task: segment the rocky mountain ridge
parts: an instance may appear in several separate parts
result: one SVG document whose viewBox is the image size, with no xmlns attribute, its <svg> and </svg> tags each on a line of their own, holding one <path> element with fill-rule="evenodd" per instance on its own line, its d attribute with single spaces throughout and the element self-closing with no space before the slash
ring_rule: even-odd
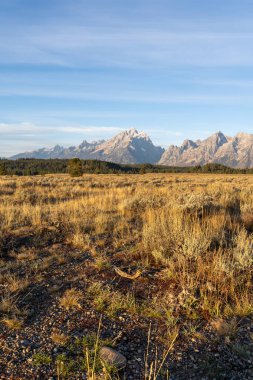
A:
<svg viewBox="0 0 253 380">
<path fill-rule="evenodd" d="M 79 146 L 66 148 L 62 147 L 58 145 L 50 149 L 43 148 L 32 152 L 21 153 L 11 157 L 12 159 L 25 158 L 70 158 L 77 157 L 83 159 L 94 159 L 124 164 L 125 163 L 129 164 L 142 163 L 156 163 L 161 157 L 165 149 L 154 145 L 148 135 L 144 132 L 139 132 L 133 128 L 122 132 L 107 141 L 102 140 L 89 143 L 85 140 Z"/>
<path fill-rule="evenodd" d="M 239 133 L 234 137 L 225 136 L 222 132 L 218 132 L 203 140 L 198 140 L 194 142 L 190 140 L 185 140 L 181 146 L 170 145 L 166 150 L 159 161 L 159 164 L 164 165 L 187 166 L 203 165 L 209 163 L 217 163 L 236 168 L 244 168 L 253 167 L 253 134 Z"/>
<path fill-rule="evenodd" d="M 181 146 L 171 145 L 165 150 L 159 146 L 155 146 L 148 135 L 144 131 L 139 132 L 133 128 L 120 133 L 108 140 L 94 141 L 90 143 L 85 140 L 77 147 L 73 146 L 67 148 L 57 145 L 53 148 L 48 149 L 44 148 L 30 152 L 21 153 L 11 157 L 12 159 L 25 158 L 40 158 L 45 159 L 52 158 L 66 159 L 76 157 L 83 159 L 94 159 L 124 164 L 130 164 L 147 163 L 174 166 L 188 166 L 203 165 L 209 163 L 218 163 L 236 168 L 246 168 L 253 167 L 253 134 L 239 133 L 233 137 L 226 136 L 222 132 L 218 132 L 203 140 L 199 140 L 195 141 L 188 139 L 183 142 Z"/>
</svg>

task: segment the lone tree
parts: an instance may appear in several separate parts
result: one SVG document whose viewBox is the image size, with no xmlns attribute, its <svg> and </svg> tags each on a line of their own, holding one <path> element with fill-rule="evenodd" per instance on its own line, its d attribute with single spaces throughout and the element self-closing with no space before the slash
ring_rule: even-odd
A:
<svg viewBox="0 0 253 380">
<path fill-rule="evenodd" d="M 78 177 L 82 176 L 83 172 L 83 169 L 81 160 L 78 158 L 74 158 L 70 160 L 68 164 L 68 173 L 73 177 Z"/>
</svg>

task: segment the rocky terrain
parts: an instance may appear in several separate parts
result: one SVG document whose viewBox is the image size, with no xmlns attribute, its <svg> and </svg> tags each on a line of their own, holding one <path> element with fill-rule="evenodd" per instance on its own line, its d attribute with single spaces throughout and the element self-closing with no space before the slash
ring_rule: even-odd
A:
<svg viewBox="0 0 253 380">
<path fill-rule="evenodd" d="M 153 271 L 147 271 L 138 281 L 124 280 L 108 269 L 98 270 L 92 267 L 93 260 L 88 254 L 63 245 L 58 244 L 51 247 L 55 254 L 59 255 L 60 262 L 56 262 L 47 268 L 41 268 L 40 274 L 43 279 L 39 284 L 31 284 L 26 292 L 21 295 L 18 306 L 29 308 L 29 317 L 21 330 L 8 331 L 7 327 L 1 328 L 0 343 L 1 366 L 0 379 L 9 380 L 51 380 L 64 379 L 89 380 L 82 363 L 87 342 L 96 336 L 102 312 L 93 305 L 91 295 L 87 295 L 87 287 L 91 282 L 100 281 L 104 287 L 110 285 L 124 292 L 128 291 L 141 292 L 143 297 L 149 293 L 149 297 L 160 291 L 161 281 L 159 271 L 155 277 Z M 113 316 L 102 313 L 102 320 L 100 336 L 100 344 L 114 348 L 126 358 L 126 364 L 113 379 L 138 380 L 149 380 L 149 371 L 157 355 L 166 358 L 162 368 L 155 380 L 180 380 L 184 379 L 201 380 L 225 379 L 230 380 L 251 380 L 253 375 L 253 322 L 251 318 L 242 318 L 232 325 L 224 323 L 217 326 L 210 324 L 200 323 L 197 330 L 191 331 L 191 324 L 181 331 L 176 343 L 167 351 L 163 349 L 167 341 L 163 342 L 158 338 L 167 332 L 162 320 L 134 315 L 127 310 L 121 309 Z M 71 288 L 77 289 L 86 296 L 80 301 L 79 307 L 67 310 L 60 306 L 60 300 L 65 291 Z M 25 264 L 15 271 L 16 276 L 26 276 L 30 270 Z M 148 368 L 145 376 L 145 364 L 147 352 L 149 329 L 151 324 L 151 341 L 148 352 Z M 44 252 L 44 260 L 51 254 Z M 111 379 L 98 376 L 93 379 Z M 43 264 L 42 258 L 37 265 Z"/>
</svg>

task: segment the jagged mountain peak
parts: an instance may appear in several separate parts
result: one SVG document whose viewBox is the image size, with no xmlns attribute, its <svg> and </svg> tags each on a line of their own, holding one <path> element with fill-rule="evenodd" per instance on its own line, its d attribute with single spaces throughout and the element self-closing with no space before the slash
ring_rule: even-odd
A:
<svg viewBox="0 0 253 380">
<path fill-rule="evenodd" d="M 184 140 L 181 146 L 181 147 L 183 150 L 191 148 L 196 148 L 198 146 L 197 143 L 194 142 L 194 141 L 187 139 L 185 140 Z"/>
<path fill-rule="evenodd" d="M 81 149 L 86 147 L 90 145 L 90 144 L 87 140 L 83 140 L 81 144 L 80 143 L 79 148 L 81 148 Z"/>
<path fill-rule="evenodd" d="M 93 147 L 98 145 L 104 142 L 104 140 L 95 141 L 89 142 L 87 140 L 83 140 L 83 142 L 77 147 L 80 149 L 88 148 L 92 146 L 93 146 Z"/>
<path fill-rule="evenodd" d="M 220 146 L 227 142 L 227 138 L 226 137 L 223 133 L 219 131 L 220 132 L 217 132 L 213 134 L 205 140 L 203 141 L 206 142 L 210 142 L 218 145 L 219 146 Z"/>
<path fill-rule="evenodd" d="M 221 131 L 215 133 L 203 140 L 198 140 L 195 142 L 190 143 L 191 140 L 185 140 L 181 146 L 182 147 L 169 146 L 162 156 L 159 162 L 160 164 L 165 165 L 188 166 L 201 165 L 213 162 L 223 164 L 228 166 L 241 168 L 248 167 L 253 167 L 253 135 L 244 133 L 240 133 L 233 137 L 225 136 Z"/>
<path fill-rule="evenodd" d="M 64 148 L 58 144 L 54 146 L 51 150 L 56 152 L 59 151 L 60 151 Z"/>
<path fill-rule="evenodd" d="M 113 137 L 113 139 L 118 137 L 121 138 L 125 138 L 125 137 L 129 138 L 136 137 L 139 133 L 137 129 L 135 128 L 131 128 L 129 129 L 128 129 L 118 133 L 118 134 Z"/>
<path fill-rule="evenodd" d="M 97 158 L 106 157 L 106 160 L 111 161 L 122 163 L 141 163 L 146 162 L 153 163 L 157 162 L 160 158 L 164 150 L 160 147 L 155 147 L 148 135 L 142 131 L 140 132 L 134 128 L 129 129 L 129 130 L 121 132 L 112 138 L 106 141 L 95 149 L 94 155 Z"/>
<path fill-rule="evenodd" d="M 125 131 L 121 132 L 112 138 L 114 139 L 119 138 L 117 139 L 126 138 L 131 138 L 129 139 L 136 138 L 143 138 L 149 140 L 150 140 L 150 138 L 144 131 L 140 131 L 140 132 L 135 128 L 131 128 Z"/>
<path fill-rule="evenodd" d="M 123 132 L 123 133 L 134 136 L 139 134 L 138 130 L 137 129 L 133 127 L 134 128 L 131 128 Z"/>
</svg>

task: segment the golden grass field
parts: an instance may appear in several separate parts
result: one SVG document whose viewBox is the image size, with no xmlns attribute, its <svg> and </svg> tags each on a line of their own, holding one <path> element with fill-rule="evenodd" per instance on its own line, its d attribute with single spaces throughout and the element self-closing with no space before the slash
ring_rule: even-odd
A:
<svg viewBox="0 0 253 380">
<path fill-rule="evenodd" d="M 143 319 L 144 327 L 157 326 L 156 343 L 164 348 L 165 352 L 191 336 L 201 340 L 205 326 L 210 326 L 220 335 L 232 336 L 236 331 L 238 320 L 251 316 L 253 309 L 252 287 L 253 247 L 253 176 L 243 175 L 165 174 L 146 174 L 142 175 L 85 175 L 79 178 L 72 178 L 66 175 L 51 175 L 32 177 L 0 177 L 1 269 L 2 296 L 0 305 L 2 330 L 6 332 L 25 328 L 37 316 L 29 317 L 30 301 L 26 294 L 54 273 L 54 265 L 60 266 L 76 258 L 83 252 L 89 253 L 89 260 L 81 264 L 73 279 L 68 279 L 68 289 L 64 294 L 53 290 L 59 306 L 67 310 L 83 308 L 82 299 L 97 312 L 113 321 L 118 319 L 121 312 Z M 130 275 L 141 274 L 132 279 L 122 278 L 115 267 Z M 59 333 L 53 337 L 67 342 L 68 338 Z M 78 287 L 86 273 L 84 290 Z M 146 375 L 142 376 L 147 379 L 157 379 Z"/>
</svg>

